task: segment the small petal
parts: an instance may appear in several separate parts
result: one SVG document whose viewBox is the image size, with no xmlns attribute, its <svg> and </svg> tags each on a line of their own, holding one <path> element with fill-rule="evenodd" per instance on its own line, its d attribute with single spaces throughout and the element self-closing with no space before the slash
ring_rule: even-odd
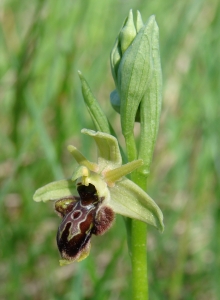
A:
<svg viewBox="0 0 220 300">
<path fill-rule="evenodd" d="M 113 188 L 109 188 L 111 196 L 111 200 L 109 204 L 113 209 L 116 213 L 148 223 L 156 227 L 162 232 L 164 228 L 163 221 L 163 215 L 160 209 L 150 196 L 147 194 L 139 187 L 134 183 L 125 177 L 124 179 L 116 183 Z"/>
<path fill-rule="evenodd" d="M 38 189 L 35 193 L 33 197 L 34 201 L 38 202 L 42 201 L 45 202 L 51 200 L 57 200 L 65 197 L 72 196 L 76 191 L 76 187 L 74 182 L 70 179 L 66 179 L 64 180 L 56 181 L 48 184 Z"/>
<path fill-rule="evenodd" d="M 70 144 L 67 148 L 68 150 L 72 155 L 75 159 L 79 165 L 81 165 L 85 166 L 90 170 L 96 172 L 98 171 L 98 165 L 95 163 L 93 163 L 87 160 L 79 150 L 75 147 L 71 145 Z"/>
<path fill-rule="evenodd" d="M 128 163 L 118 168 L 108 171 L 102 173 L 106 182 L 109 184 L 107 185 L 113 186 L 114 182 L 120 179 L 124 176 L 129 174 L 138 168 L 142 165 L 143 165 L 143 161 L 144 160 L 140 159 Z"/>
</svg>

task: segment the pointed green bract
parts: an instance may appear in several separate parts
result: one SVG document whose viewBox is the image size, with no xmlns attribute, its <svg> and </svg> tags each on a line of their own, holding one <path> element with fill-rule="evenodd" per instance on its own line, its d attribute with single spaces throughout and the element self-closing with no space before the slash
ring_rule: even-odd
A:
<svg viewBox="0 0 220 300">
<path fill-rule="evenodd" d="M 154 149 L 158 131 L 161 108 L 162 96 L 162 75 L 160 59 L 159 44 L 159 30 L 158 26 L 156 22 L 154 22 L 153 32 L 152 37 L 152 47 L 153 69 L 153 76 L 150 85 L 147 90 L 140 105 L 141 123 L 141 132 L 140 143 L 139 158 L 142 158 L 144 161 L 144 165 L 139 171 L 146 174 L 150 173 L 150 167 Z"/>
<path fill-rule="evenodd" d="M 92 93 L 90 88 L 87 82 L 80 71 L 78 71 L 79 76 L 81 81 L 82 87 L 82 92 L 84 100 L 86 104 L 88 110 L 94 122 L 96 129 L 97 130 L 103 132 L 110 133 L 110 127 L 106 116 L 102 110 L 98 102 Z"/>
</svg>

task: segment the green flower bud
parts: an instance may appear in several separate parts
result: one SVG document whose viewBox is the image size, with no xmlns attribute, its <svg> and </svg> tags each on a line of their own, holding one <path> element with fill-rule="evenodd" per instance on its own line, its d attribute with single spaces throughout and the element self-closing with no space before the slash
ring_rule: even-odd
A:
<svg viewBox="0 0 220 300">
<path fill-rule="evenodd" d="M 122 56 L 134 39 L 136 35 L 136 30 L 133 19 L 133 14 L 131 9 L 128 16 L 125 20 L 121 29 L 111 52 L 110 59 L 111 68 L 112 74 L 117 88 L 117 77 L 118 69 Z"/>
<path fill-rule="evenodd" d="M 117 88 L 110 94 L 111 103 L 113 107 L 121 116 L 121 122 L 122 132 L 128 143 L 133 134 L 134 122 L 141 122 L 141 136 L 138 157 L 143 159 L 144 164 L 139 170 L 144 174 L 148 174 L 150 166 L 158 130 L 161 107 L 162 83 L 162 76 L 160 60 L 159 45 L 159 30 L 154 15 L 150 17 L 144 25 L 140 14 L 138 11 L 135 25 L 136 35 L 131 36 L 127 45 L 126 51 L 122 50 L 121 37 L 129 30 L 125 27 L 134 28 L 133 16 L 130 11 L 128 19 L 124 23 L 111 53 L 111 65 L 113 77 Z M 118 52 L 121 56 L 117 58 L 117 64 L 115 59 Z"/>
<path fill-rule="evenodd" d="M 111 94 L 111 103 L 117 112 L 120 105 L 121 123 L 124 136 L 128 136 L 133 132 L 134 122 L 140 120 L 138 109 L 143 98 L 149 86 L 153 76 L 154 69 L 152 53 L 153 50 L 152 37 L 154 29 L 155 17 L 152 15 L 144 26 L 139 12 L 137 12 L 136 26 L 134 24 L 132 12 L 130 11 L 128 18 L 121 30 L 118 38 L 111 54 L 111 64 L 112 72 L 116 85 L 116 91 Z M 117 53 L 122 53 L 121 57 L 118 56 L 117 63 L 115 58 Z"/>
<path fill-rule="evenodd" d="M 136 35 L 136 30 L 133 19 L 133 14 L 131 9 L 129 12 L 129 14 L 125 22 L 124 26 L 120 32 L 119 36 L 119 40 L 121 48 L 122 56 L 124 53 L 128 48 L 134 39 Z"/>
</svg>

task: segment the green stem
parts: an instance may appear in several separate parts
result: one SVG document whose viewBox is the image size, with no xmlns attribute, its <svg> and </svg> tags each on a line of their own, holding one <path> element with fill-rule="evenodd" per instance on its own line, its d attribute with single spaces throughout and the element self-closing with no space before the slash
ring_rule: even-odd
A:
<svg viewBox="0 0 220 300">
<path fill-rule="evenodd" d="M 147 263 L 147 253 L 146 249 L 147 235 L 147 225 L 144 223 L 136 220 L 132 220 L 131 245 L 131 250 L 132 256 L 131 254 L 132 268 L 132 300 L 148 300 L 148 286 Z"/>
<path fill-rule="evenodd" d="M 131 250 L 132 275 L 132 300 L 148 300 L 148 285 L 147 262 L 147 226 L 145 223 L 135 220 L 131 220 L 131 247 L 130 252 Z M 133 134 L 125 138 L 126 145 L 127 151 L 128 161 L 131 161 L 137 159 L 137 151 Z M 146 190 L 146 178 L 142 176 L 137 172 L 133 172 L 131 176 L 132 181 L 133 181 L 143 189 Z"/>
</svg>

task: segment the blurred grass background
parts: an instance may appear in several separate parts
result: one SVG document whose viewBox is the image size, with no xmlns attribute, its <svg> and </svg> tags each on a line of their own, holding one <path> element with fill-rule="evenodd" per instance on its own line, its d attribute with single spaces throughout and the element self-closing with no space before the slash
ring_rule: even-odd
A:
<svg viewBox="0 0 220 300">
<path fill-rule="evenodd" d="M 70 143 L 76 145 L 91 159 L 95 158 L 95 148 L 90 139 L 80 134 L 80 128 L 94 128 L 83 101 L 77 71 L 81 70 L 116 130 L 119 134 L 119 118 L 109 105 L 109 94 L 114 88 L 109 65 L 109 54 L 122 23 L 130 8 L 140 11 L 145 22 L 151 14 L 155 14 L 160 28 L 160 42 L 164 84 L 161 123 L 149 184 L 149 193 L 157 202 L 163 211 L 165 219 L 165 231 L 162 235 L 149 226 L 148 248 L 150 292 L 150 300 L 204 299 L 217 300 L 220 296 L 220 185 L 220 160 L 219 156 L 220 136 L 219 128 L 220 110 L 219 100 L 220 90 L 220 38 L 220 2 L 216 0 L 155 1 L 133 0 L 48 1 L 36 0 L 31 1 L 1 0 L 0 8 L 0 169 L 0 299 L 34 299 L 38 300 L 51 299 L 77 300 L 86 299 L 130 299 L 131 289 L 131 270 L 127 247 L 123 220 L 119 215 L 113 228 L 103 237 L 93 237 L 91 255 L 85 261 L 62 267 L 58 263 L 59 256 L 55 240 L 56 231 L 60 220 L 54 212 L 52 203 L 33 203 L 32 196 L 37 188 L 54 180 L 71 176 L 75 163 L 65 148 Z"/>
</svg>

